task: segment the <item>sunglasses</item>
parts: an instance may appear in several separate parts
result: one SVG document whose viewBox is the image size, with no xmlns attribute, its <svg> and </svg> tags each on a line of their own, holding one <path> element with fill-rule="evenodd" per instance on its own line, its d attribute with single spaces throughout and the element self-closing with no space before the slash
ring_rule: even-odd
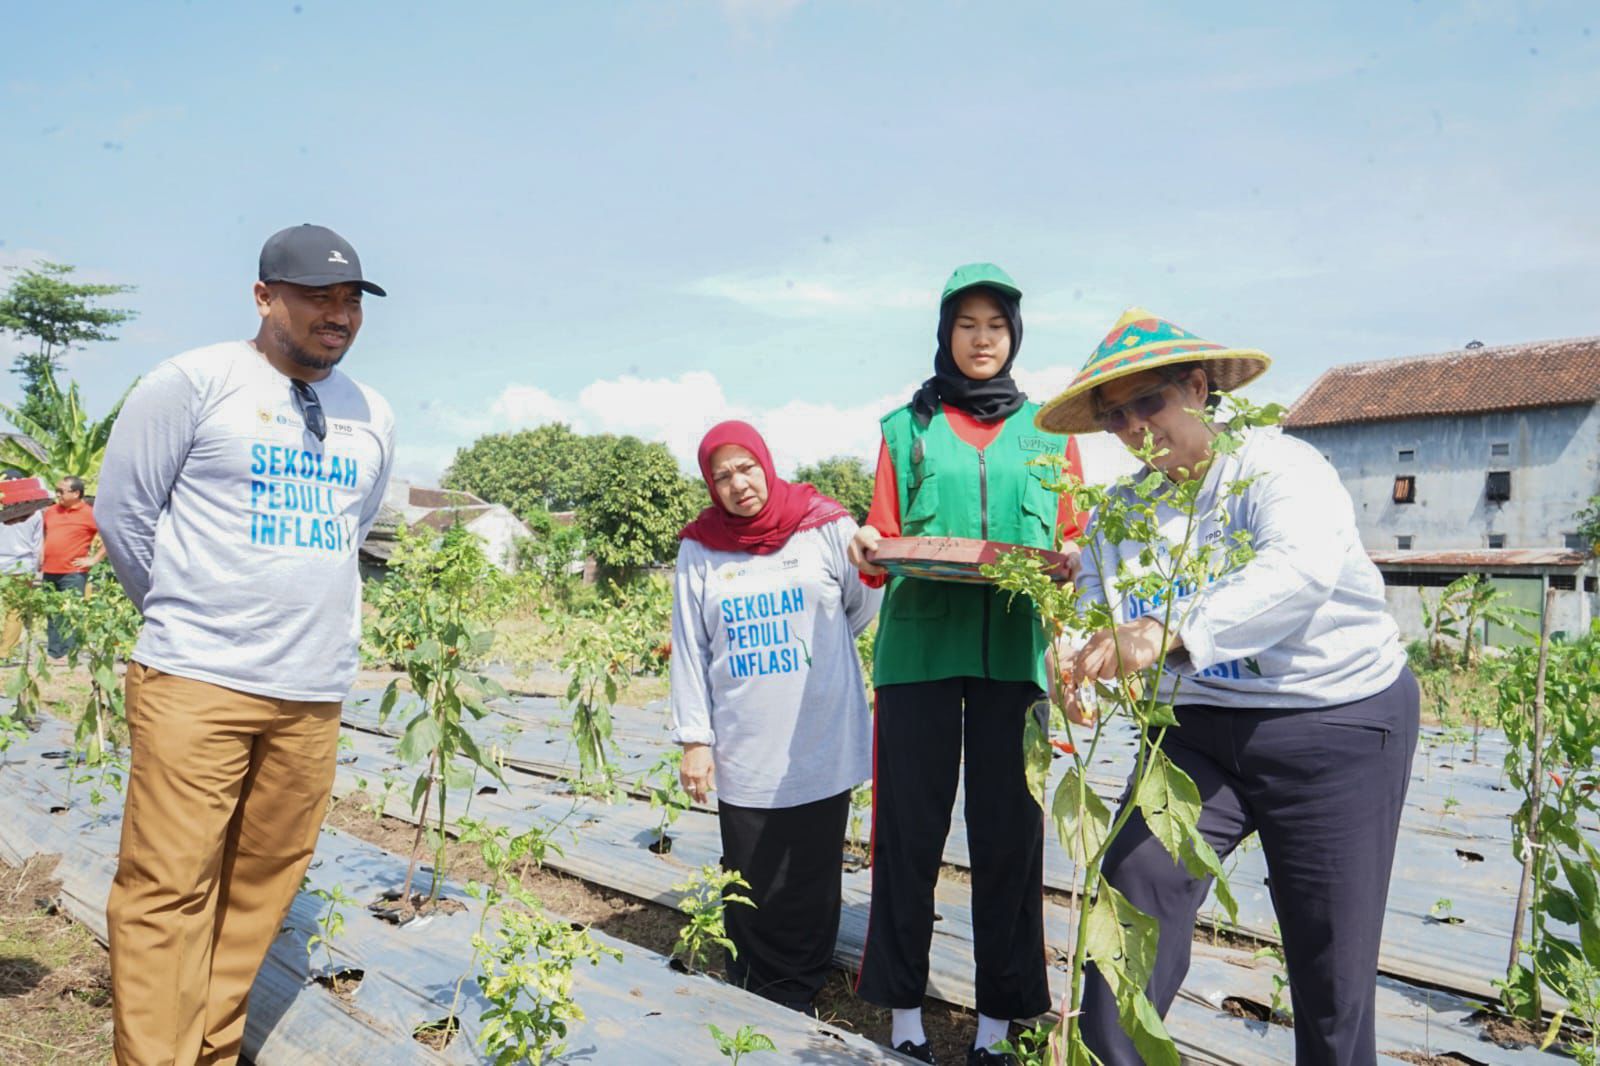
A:
<svg viewBox="0 0 1600 1066">
<path fill-rule="evenodd" d="M 320 441 L 325 441 L 327 429 L 326 421 L 320 401 L 316 393 L 309 384 L 298 379 L 291 379 L 292 394 L 303 418 L 307 429 Z"/>
<path fill-rule="evenodd" d="M 1168 380 L 1153 391 L 1133 398 L 1117 406 L 1094 413 L 1095 422 L 1104 430 L 1116 434 L 1124 432 L 1128 427 L 1131 415 L 1145 422 L 1163 410 L 1168 404 L 1168 388 L 1175 383 Z"/>
<path fill-rule="evenodd" d="M 1152 391 L 1136 396 L 1121 404 L 1094 414 L 1094 420 L 1101 429 L 1116 434 L 1124 432 L 1128 427 L 1131 415 L 1146 421 L 1165 409 L 1169 401 L 1167 391 L 1170 386 L 1182 384 L 1189 375 L 1181 373 L 1170 376 Z"/>
</svg>

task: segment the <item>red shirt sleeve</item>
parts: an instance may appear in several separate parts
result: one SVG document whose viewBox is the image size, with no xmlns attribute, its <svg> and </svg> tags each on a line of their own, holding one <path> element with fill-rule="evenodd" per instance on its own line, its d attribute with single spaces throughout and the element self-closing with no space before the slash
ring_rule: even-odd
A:
<svg viewBox="0 0 1600 1066">
<path fill-rule="evenodd" d="M 1090 514 L 1077 508 L 1071 494 L 1063 492 L 1059 497 L 1057 526 L 1063 543 L 1070 540 L 1074 541 L 1083 533 Z M 1081 456 L 1075 436 L 1069 436 L 1064 451 L 1065 461 L 1063 471 L 1082 479 L 1083 475 Z"/>
<path fill-rule="evenodd" d="M 901 536 L 901 528 L 899 512 L 897 479 L 888 450 L 886 440 L 880 440 L 880 446 L 875 474 L 873 497 L 865 523 L 875 528 L 884 538 Z"/>
<path fill-rule="evenodd" d="M 889 454 L 886 440 L 880 440 L 880 448 L 875 472 L 873 496 L 865 524 L 873 527 L 885 538 L 900 536 L 901 529 L 896 475 Z M 869 575 L 862 573 L 860 577 L 863 583 L 872 588 L 882 588 L 887 583 L 887 575 Z"/>
</svg>

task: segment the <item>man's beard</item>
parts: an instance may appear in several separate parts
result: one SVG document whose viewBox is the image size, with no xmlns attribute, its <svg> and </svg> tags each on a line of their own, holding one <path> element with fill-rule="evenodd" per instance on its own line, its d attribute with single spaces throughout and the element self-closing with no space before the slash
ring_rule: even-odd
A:
<svg viewBox="0 0 1600 1066">
<path fill-rule="evenodd" d="M 348 346 L 332 358 L 320 358 L 309 350 L 296 344 L 282 327 L 274 326 L 274 341 L 278 344 L 281 353 L 296 365 L 313 370 L 328 370 L 336 367 L 348 351 Z"/>
</svg>

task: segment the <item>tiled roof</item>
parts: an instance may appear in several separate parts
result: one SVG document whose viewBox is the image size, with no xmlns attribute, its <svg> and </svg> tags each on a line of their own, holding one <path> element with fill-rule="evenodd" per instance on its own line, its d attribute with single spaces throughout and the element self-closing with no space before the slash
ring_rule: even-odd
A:
<svg viewBox="0 0 1600 1066">
<path fill-rule="evenodd" d="M 1319 426 L 1547 407 L 1600 402 L 1600 336 L 1473 349 L 1426 356 L 1343 365 L 1327 371 L 1291 407 L 1283 423 L 1289 429 Z"/>
<path fill-rule="evenodd" d="M 412 485 L 409 489 L 408 501 L 411 506 L 432 509 L 447 507 L 478 506 L 485 505 L 485 501 L 473 494 L 467 492 L 423 487 Z"/>
<path fill-rule="evenodd" d="M 482 505 L 473 507 L 446 507 L 431 512 L 419 519 L 416 524 L 440 532 L 445 532 L 458 523 L 466 525 L 492 509 L 489 505 Z"/>
<path fill-rule="evenodd" d="M 1476 568 L 1575 567 L 1584 566 L 1592 558 L 1588 552 L 1559 548 L 1524 548 L 1518 549 L 1402 550 L 1376 550 L 1367 552 L 1372 561 L 1380 567 L 1435 566 L 1454 566 Z"/>
</svg>

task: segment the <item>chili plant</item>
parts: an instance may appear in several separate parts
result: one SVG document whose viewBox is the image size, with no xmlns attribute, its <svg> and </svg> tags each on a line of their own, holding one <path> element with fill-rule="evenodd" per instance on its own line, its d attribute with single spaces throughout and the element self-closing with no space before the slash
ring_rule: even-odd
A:
<svg viewBox="0 0 1600 1066">
<path fill-rule="evenodd" d="M 866 844 L 861 840 L 861 834 L 871 808 L 873 799 L 872 782 L 863 782 L 852 790 L 850 798 L 849 825 L 849 839 L 852 847 L 860 850 L 870 860 L 870 855 Z"/>
<path fill-rule="evenodd" d="M 76 637 L 68 658 L 69 664 L 76 668 L 83 661 L 88 669 L 90 688 L 76 728 L 75 746 L 84 751 L 86 764 L 98 767 L 107 754 L 110 726 L 125 725 L 124 689 L 116 674 L 116 667 L 131 655 L 143 620 L 108 568 L 98 568 L 83 596 L 60 597 L 61 623 Z"/>
<path fill-rule="evenodd" d="M 647 789 L 652 810 L 661 810 L 662 814 L 655 839 L 649 849 L 658 854 L 667 854 L 671 848 L 671 840 L 666 832 L 682 813 L 692 806 L 692 798 L 682 785 L 679 773 L 683 757 L 682 749 L 674 747 L 663 754 L 642 779 L 641 786 Z"/>
<path fill-rule="evenodd" d="M 580 766 L 576 789 L 609 798 L 615 791 L 613 766 L 608 755 L 613 746 L 611 709 L 617 700 L 620 679 L 626 676 L 626 652 L 618 638 L 622 628 L 615 619 L 602 622 L 590 619 L 579 619 L 574 622 L 574 637 L 558 667 L 571 675 L 564 702 L 572 713 L 571 733 L 578 749 Z"/>
<path fill-rule="evenodd" d="M 775 1051 L 776 1047 L 771 1038 L 759 1032 L 751 1025 L 743 1025 L 733 1034 L 726 1033 L 713 1024 L 708 1024 L 708 1030 L 716 1042 L 722 1055 L 731 1060 L 730 1066 L 737 1066 L 743 1055 L 765 1051 Z"/>
<path fill-rule="evenodd" d="M 500 684 L 471 666 L 485 656 L 493 645 L 494 632 L 477 627 L 471 605 L 473 591 L 490 567 L 475 536 L 457 527 L 434 549 L 411 548 L 403 558 L 385 603 L 404 622 L 405 646 L 396 648 L 408 682 L 421 705 L 406 723 L 395 754 L 404 765 L 426 764 L 411 789 L 411 808 L 418 823 L 400 899 L 402 908 L 413 905 L 411 888 L 425 831 L 430 836 L 435 854 L 428 903 L 436 902 L 445 877 L 448 792 L 472 789 L 475 778 L 473 767 L 481 768 L 503 784 L 499 765 L 482 751 L 464 723 L 464 714 L 480 720 L 490 713 L 486 700 L 506 695 Z M 379 708 L 379 722 L 385 723 L 398 705 L 398 678 L 387 687 Z M 430 799 L 437 814 L 430 814 Z"/>
<path fill-rule="evenodd" d="M 1047 728 L 1029 714 L 1024 741 L 1025 772 L 1031 791 L 1053 820 L 1062 843 L 1081 873 L 1076 906 L 1085 908 L 1075 927 L 1070 980 L 1055 1041 L 1059 1060 L 1074 1066 L 1098 1061 L 1084 1043 L 1079 1026 L 1086 964 L 1092 962 L 1118 1004 L 1119 1022 L 1146 1063 L 1178 1065 L 1179 1053 L 1146 992 L 1155 957 L 1158 926 L 1104 879 L 1101 868 L 1110 844 L 1137 811 L 1157 840 L 1193 877 L 1214 879 L 1218 899 L 1233 921 L 1237 910 L 1219 858 L 1197 829 L 1202 800 L 1194 783 L 1162 750 L 1167 730 L 1178 725 L 1173 709 L 1182 679 L 1165 671 L 1171 639 L 1193 602 L 1191 594 L 1219 576 L 1244 566 L 1253 557 L 1246 531 L 1228 529 L 1227 503 L 1246 489 L 1247 481 L 1211 485 L 1206 478 L 1173 482 L 1149 465 L 1159 452 L 1147 443 L 1135 453 L 1147 467 L 1104 488 L 1058 472 L 1045 480 L 1055 492 L 1071 492 L 1077 505 L 1095 512 L 1083 567 L 1100 576 L 1105 597 L 1089 597 L 1070 585 L 1057 585 L 1039 560 L 1027 552 L 1011 552 L 984 570 L 1000 588 L 1033 601 L 1046 636 L 1116 630 L 1125 603 L 1130 615 L 1150 613 L 1162 620 L 1164 635 L 1148 677 L 1126 676 L 1093 685 L 1098 717 L 1078 736 L 1065 718 L 1062 678 L 1052 678 L 1049 723 L 1067 733 L 1067 743 L 1053 749 Z M 1116 817 L 1089 785 L 1088 773 L 1109 725 L 1128 721 L 1138 726 L 1138 744 L 1125 804 Z M 1228 397 L 1228 413 L 1212 449 L 1219 456 L 1237 452 L 1248 428 L 1272 424 L 1281 412 Z M 1045 789 L 1054 749 L 1071 759 L 1047 805 Z M 1059 456 L 1036 461 L 1060 467 Z M 1215 535 L 1200 537 L 1202 526 Z"/>
<path fill-rule="evenodd" d="M 700 869 L 692 880 L 671 886 L 673 890 L 683 894 L 677 908 L 690 919 L 680 930 L 673 953 L 690 973 L 703 969 L 706 952 L 711 944 L 720 945 L 736 958 L 737 950 L 725 929 L 725 905 L 733 903 L 754 907 L 754 901 L 734 889 L 751 887 L 742 875 L 709 863 Z"/>
<path fill-rule="evenodd" d="M 1510 784 L 1524 796 L 1512 819 L 1514 851 L 1524 863 L 1524 880 L 1513 925 L 1513 946 L 1506 979 L 1500 986 L 1507 1010 L 1532 1022 L 1540 1019 L 1545 989 L 1568 1000 L 1567 1013 L 1585 1025 L 1584 1044 L 1568 1049 L 1582 1062 L 1595 1062 L 1600 1055 L 1600 892 L 1600 852 L 1580 827 L 1600 813 L 1595 793 L 1600 784 L 1600 628 L 1598 622 L 1585 639 L 1565 646 L 1542 639 L 1538 649 L 1518 648 L 1509 655 L 1500 683 L 1500 721 L 1510 743 L 1504 767 Z M 1524 914 L 1529 934 L 1523 939 Z"/>
<path fill-rule="evenodd" d="M 327 910 L 316 920 L 317 932 L 308 937 L 306 947 L 308 962 L 312 961 L 317 946 L 322 945 L 326 962 L 326 972 L 331 979 L 337 969 L 331 950 L 332 942 L 344 932 L 345 918 L 341 906 L 354 905 L 359 902 L 348 896 L 338 884 L 329 889 L 312 889 L 310 894 L 326 902 Z"/>
<path fill-rule="evenodd" d="M 16 577 L 0 582 L 0 602 L 7 612 L 18 614 L 22 623 L 21 661 L 3 689 L 4 695 L 14 701 L 13 716 L 23 722 L 32 722 L 38 719 L 42 705 L 42 685 L 50 679 L 48 660 L 38 653 L 31 636 L 36 623 L 53 615 L 60 609 L 61 595 L 55 588 L 47 584 Z"/>
<path fill-rule="evenodd" d="M 484 935 L 491 910 L 511 899 L 536 910 L 540 902 L 520 883 L 529 865 L 541 866 L 548 851 L 552 850 L 561 855 L 561 848 L 549 840 L 549 831 L 536 826 L 514 836 L 508 828 L 491 824 L 485 821 L 463 817 L 459 822 L 459 840 L 465 845 L 476 845 L 488 873 L 487 882 L 470 882 L 467 887 L 468 895 L 480 902 L 478 926 L 472 940 L 473 950 L 467 968 L 457 980 L 449 1014 L 443 1024 L 448 1028 L 454 1026 L 463 986 L 467 977 L 478 970 L 479 960 L 491 949 L 491 943 Z"/>
<path fill-rule="evenodd" d="M 562 1055 L 569 1023 L 584 1019 L 582 1008 L 571 998 L 574 965 L 584 961 L 596 967 L 605 956 L 621 960 L 621 951 L 598 944 L 586 929 L 546 914 L 530 895 L 524 899 L 528 909 L 502 907 L 499 927 L 492 941 L 480 934 L 474 937 L 474 949 L 484 961 L 477 982 L 490 1007 L 481 1014 L 480 1040 L 497 1066 L 543 1061 Z"/>
</svg>

